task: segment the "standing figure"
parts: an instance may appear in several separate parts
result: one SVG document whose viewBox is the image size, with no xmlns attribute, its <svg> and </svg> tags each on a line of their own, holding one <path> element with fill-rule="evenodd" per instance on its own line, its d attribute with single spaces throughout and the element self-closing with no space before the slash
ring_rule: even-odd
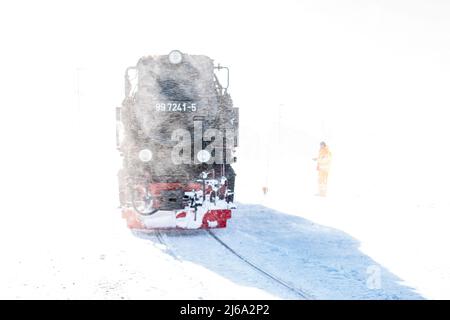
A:
<svg viewBox="0 0 450 320">
<path fill-rule="evenodd" d="M 318 157 L 312 160 L 317 161 L 318 179 L 318 186 L 319 190 L 318 195 L 324 197 L 326 196 L 327 190 L 327 183 L 328 177 L 331 161 L 331 153 L 326 143 L 322 141 L 320 144 L 320 148 Z"/>
</svg>

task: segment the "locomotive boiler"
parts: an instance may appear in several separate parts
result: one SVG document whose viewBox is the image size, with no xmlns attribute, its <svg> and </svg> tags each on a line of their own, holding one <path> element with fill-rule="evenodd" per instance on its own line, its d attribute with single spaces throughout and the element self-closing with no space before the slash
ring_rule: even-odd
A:
<svg viewBox="0 0 450 320">
<path fill-rule="evenodd" d="M 122 167 L 119 172 L 119 198 L 123 217 L 127 220 L 128 227 L 136 229 L 182 228 L 191 229 L 225 227 L 234 207 L 235 174 L 232 165 L 236 160 L 235 150 L 238 145 L 239 115 L 228 92 L 229 80 L 229 68 L 214 64 L 212 59 L 203 55 L 191 55 L 175 50 L 166 55 L 154 55 L 141 58 L 136 66 L 127 68 L 125 74 L 125 97 L 120 108 L 116 109 L 117 123 L 117 147 L 122 158 Z"/>
</svg>

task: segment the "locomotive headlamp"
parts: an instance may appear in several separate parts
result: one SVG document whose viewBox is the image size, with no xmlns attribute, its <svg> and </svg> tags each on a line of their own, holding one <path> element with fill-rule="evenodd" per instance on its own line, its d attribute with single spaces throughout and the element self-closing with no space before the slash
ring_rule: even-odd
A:
<svg viewBox="0 0 450 320">
<path fill-rule="evenodd" d="M 139 159 L 143 162 L 149 162 L 152 158 L 152 152 L 148 149 L 141 149 L 138 155 Z"/>
<path fill-rule="evenodd" d="M 197 153 L 197 157 L 198 161 L 202 162 L 203 163 L 208 162 L 210 160 L 211 156 L 210 152 L 206 150 L 201 150 Z"/>
<path fill-rule="evenodd" d="M 182 62 L 183 58 L 183 54 L 178 50 L 174 50 L 170 52 L 168 56 L 170 64 L 178 64 Z"/>
</svg>

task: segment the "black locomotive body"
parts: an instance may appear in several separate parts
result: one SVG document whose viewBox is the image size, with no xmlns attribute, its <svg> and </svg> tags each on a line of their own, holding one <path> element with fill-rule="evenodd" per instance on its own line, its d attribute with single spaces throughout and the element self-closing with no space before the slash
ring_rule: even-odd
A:
<svg viewBox="0 0 450 320">
<path fill-rule="evenodd" d="M 125 75 L 125 97 L 121 108 L 117 108 L 117 146 L 123 158 L 123 165 L 119 173 L 119 185 L 120 203 L 129 227 L 149 229 L 160 228 L 200 228 L 225 227 L 233 209 L 235 173 L 231 165 L 236 161 L 235 150 L 238 144 L 238 109 L 234 107 L 230 96 L 227 91 L 229 79 L 228 68 L 214 65 L 213 60 L 205 56 L 184 54 L 176 50 L 166 55 L 142 57 L 135 67 L 127 68 Z M 226 76 L 226 87 L 220 83 L 218 75 Z"/>
</svg>

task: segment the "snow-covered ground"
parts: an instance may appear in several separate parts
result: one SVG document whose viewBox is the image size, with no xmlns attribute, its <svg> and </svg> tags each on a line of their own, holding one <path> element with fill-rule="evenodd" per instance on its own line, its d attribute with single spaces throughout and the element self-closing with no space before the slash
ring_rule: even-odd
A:
<svg viewBox="0 0 450 320">
<path fill-rule="evenodd" d="M 33 233 L 21 231 L 21 236 L 35 239 L 34 243 L 29 243 L 25 248 L 14 244 L 2 255 L 2 265 L 0 298 L 15 299 L 201 299 L 231 299 L 235 298 L 258 299 L 293 298 L 292 294 L 272 283 L 232 256 L 203 232 L 190 234 L 177 238 L 165 237 L 170 249 L 158 241 L 154 235 L 133 235 L 126 227 L 117 210 L 111 213 L 111 222 L 94 225 L 93 229 L 85 228 L 58 232 L 47 230 L 47 241 L 43 241 L 38 232 Z M 9 240 L 15 239 L 10 235 Z"/>
<path fill-rule="evenodd" d="M 154 234 L 140 233 L 132 234 L 125 226 L 118 211 L 112 210 L 110 222 L 92 217 L 89 225 L 78 223 L 65 230 L 47 230 L 46 237 L 39 237 L 40 231 L 21 230 L 21 236 L 34 238 L 35 242 L 23 247 L 14 243 L 10 232 L 9 241 L 13 243 L 4 254 L 1 278 L 1 298 L 41 298 L 74 299 L 80 298 L 125 299 L 299 299 L 299 296 L 253 269 L 230 253 L 204 231 L 174 232 L 161 233 L 165 244 L 160 243 Z M 424 255 L 425 246 L 417 247 L 417 240 L 412 243 L 404 235 L 401 241 L 393 239 L 392 226 L 384 229 L 382 239 L 372 231 L 376 226 L 365 224 L 353 214 L 337 219 L 332 217 L 341 213 L 332 210 L 324 199 L 311 199 L 308 216 L 333 227 L 323 226 L 301 217 L 299 212 L 290 214 L 261 205 L 240 204 L 227 229 L 213 231 L 217 236 L 242 256 L 295 288 L 302 290 L 311 298 L 324 299 L 398 299 L 443 298 L 448 284 L 448 269 L 444 270 L 442 261 L 434 254 Z M 352 235 L 334 228 L 345 219 L 351 219 L 352 224 L 346 224 L 348 230 L 356 232 Z M 432 258 L 422 262 L 424 256 Z"/>
<path fill-rule="evenodd" d="M 300 200 L 295 205 L 277 202 L 273 204 L 285 212 L 296 216 L 300 216 L 322 225 L 338 229 L 355 239 L 356 245 L 361 253 L 372 259 L 374 264 L 378 265 L 384 269 L 381 273 L 381 284 L 382 288 L 390 283 L 388 274 L 394 274 L 398 277 L 397 281 L 412 288 L 423 297 L 429 299 L 450 299 L 450 259 L 447 248 L 450 241 L 448 230 L 450 223 L 450 204 L 445 202 L 422 202 L 412 199 L 406 199 L 403 203 L 398 199 L 353 197 L 349 198 L 335 197 L 331 196 L 326 199 L 311 196 Z M 269 204 L 271 199 L 266 199 Z"/>
</svg>

